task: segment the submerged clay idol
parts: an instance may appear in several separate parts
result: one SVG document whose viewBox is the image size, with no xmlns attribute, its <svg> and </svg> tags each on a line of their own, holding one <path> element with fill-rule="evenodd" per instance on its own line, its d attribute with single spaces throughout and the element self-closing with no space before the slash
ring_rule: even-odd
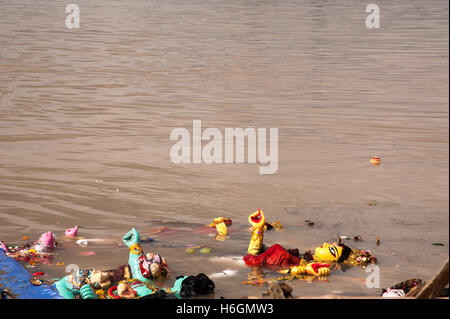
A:
<svg viewBox="0 0 450 319">
<path fill-rule="evenodd" d="M 42 262 L 47 264 L 51 263 L 51 259 L 53 252 L 57 245 L 56 241 L 56 237 L 50 230 L 40 236 L 39 240 L 31 242 L 16 246 L 9 246 L 4 243 L 0 241 L 0 246 L 5 252 L 8 256 L 17 260 L 21 260 L 27 262 L 31 265 L 34 265 Z"/>
<path fill-rule="evenodd" d="M 255 256 L 262 252 L 264 236 L 265 217 L 263 211 L 258 208 L 258 211 L 250 215 L 248 219 L 249 223 L 253 226 L 252 234 L 248 249 L 248 254 Z"/>
<path fill-rule="evenodd" d="M 140 245 L 140 238 L 138 232 L 133 227 L 123 238 L 123 242 L 128 246 L 130 251 L 128 263 L 130 265 L 133 279 L 138 279 L 144 283 L 159 279 L 163 279 L 169 276 L 170 272 L 165 259 L 158 254 L 150 254 L 144 255 L 144 254 Z"/>
</svg>

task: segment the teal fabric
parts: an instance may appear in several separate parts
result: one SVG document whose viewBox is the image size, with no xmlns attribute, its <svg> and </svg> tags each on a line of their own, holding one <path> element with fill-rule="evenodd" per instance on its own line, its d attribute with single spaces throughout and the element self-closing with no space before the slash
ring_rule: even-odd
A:
<svg viewBox="0 0 450 319">
<path fill-rule="evenodd" d="M 174 283 L 174 284 L 171 289 L 171 292 L 175 293 L 175 296 L 179 299 L 181 299 L 180 292 L 182 287 L 182 283 L 187 277 L 188 276 L 184 276 L 177 279 Z"/>
</svg>

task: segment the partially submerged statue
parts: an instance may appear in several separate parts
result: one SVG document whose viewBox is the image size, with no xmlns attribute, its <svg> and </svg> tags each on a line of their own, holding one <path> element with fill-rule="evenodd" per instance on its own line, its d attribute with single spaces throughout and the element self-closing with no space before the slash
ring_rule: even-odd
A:
<svg viewBox="0 0 450 319">
<path fill-rule="evenodd" d="M 50 230 L 40 236 L 39 240 L 20 245 L 14 246 L 7 246 L 4 242 L 0 241 L 0 247 L 5 251 L 6 255 L 16 260 L 21 260 L 27 262 L 32 265 L 34 265 L 42 262 L 47 264 L 51 263 L 51 259 L 53 252 L 57 245 L 56 237 Z"/>
<path fill-rule="evenodd" d="M 116 269 L 106 271 L 102 271 L 94 269 L 87 269 L 81 270 L 64 277 L 54 285 L 65 299 L 72 299 L 78 297 L 85 299 L 94 299 L 98 298 L 96 291 L 108 291 L 108 296 L 112 298 L 135 298 L 151 294 L 157 289 L 151 286 L 154 280 L 164 279 L 168 277 L 170 273 L 166 260 L 158 254 L 144 254 L 140 245 L 140 238 L 138 232 L 133 228 L 123 237 L 123 241 L 130 249 L 128 265 L 120 266 Z M 114 294 L 117 289 L 118 295 Z"/>
<path fill-rule="evenodd" d="M 350 264 L 364 266 L 371 263 L 376 263 L 376 258 L 371 255 L 370 251 L 353 249 L 343 244 L 331 244 L 325 243 L 321 246 L 315 249 L 314 257 L 311 253 L 299 254 L 298 249 L 291 249 L 287 250 L 280 245 L 276 244 L 268 248 L 264 246 L 265 217 L 263 211 L 259 209 L 248 217 L 249 222 L 252 226 L 252 234 L 248 249 L 248 253 L 243 259 L 246 265 L 251 266 L 262 266 L 282 269 L 291 268 L 281 272 L 292 274 L 302 274 L 318 276 L 326 276 L 330 274 L 330 264 L 324 262 L 345 262 Z"/>
<path fill-rule="evenodd" d="M 128 246 L 130 251 L 128 263 L 131 268 L 132 278 L 137 279 L 143 282 L 151 282 L 158 279 L 163 279 L 169 276 L 170 272 L 165 259 L 158 254 L 149 253 L 145 256 L 140 245 L 140 240 L 138 232 L 133 227 L 123 238 L 123 242 Z"/>
</svg>

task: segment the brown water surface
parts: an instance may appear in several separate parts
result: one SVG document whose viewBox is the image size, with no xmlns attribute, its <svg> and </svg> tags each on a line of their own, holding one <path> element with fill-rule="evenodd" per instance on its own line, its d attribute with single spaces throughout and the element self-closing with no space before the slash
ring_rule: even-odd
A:
<svg viewBox="0 0 450 319">
<path fill-rule="evenodd" d="M 204 272 L 209 274 L 226 269 L 238 270 L 235 277 L 216 279 L 216 296 L 235 297 L 258 294 L 265 288 L 242 285 L 252 270 L 234 262 L 214 257 L 245 255 L 249 238 L 247 216 L 260 206 L 270 221 L 279 220 L 287 227 L 284 232 L 265 234 L 266 245 L 279 243 L 288 248 L 311 249 L 340 235 L 362 236 L 363 242 L 347 242 L 353 247 L 370 249 L 379 261 L 382 288 L 415 276 L 429 280 L 448 257 L 449 222 L 448 57 L 448 2 L 419 0 L 380 2 L 381 28 L 367 29 L 364 1 L 304 1 L 190 0 L 76 1 L 81 11 L 80 29 L 65 28 L 67 1 L 0 1 L 0 239 L 17 243 L 24 235 L 33 238 L 50 229 L 62 239 L 67 226 L 79 225 L 81 237 L 108 238 L 113 242 L 92 244 L 85 248 L 62 241 L 54 260 L 86 267 L 110 268 L 127 261 L 127 249 L 118 245 L 122 236 L 132 227 L 158 241 L 144 245 L 145 251 L 157 251 L 167 258 L 174 275 Z M 259 175 L 258 164 L 174 164 L 170 159 L 170 131 L 178 126 L 192 130 L 192 120 L 201 120 L 204 128 L 279 128 L 279 168 L 275 175 Z M 367 274 L 362 268 L 333 272 L 328 282 L 290 281 L 295 296 L 334 294 L 355 295 L 377 295 L 379 290 L 365 288 Z M 234 219 L 228 239 L 222 243 L 205 233 L 190 231 L 221 215 Z M 186 254 L 184 244 L 211 246 L 212 254 Z M 153 227 L 188 228 L 171 234 L 150 234 Z M 43 266 L 51 278 L 64 275 L 64 267 Z M 381 156 L 381 165 L 373 168 L 368 161 L 374 155 Z M 97 256 L 79 257 L 82 250 L 96 251 Z M 314 221 L 314 227 L 306 226 L 305 219 Z M 374 244 L 378 236 L 382 245 Z M 436 241 L 446 246 L 433 246 Z"/>
</svg>

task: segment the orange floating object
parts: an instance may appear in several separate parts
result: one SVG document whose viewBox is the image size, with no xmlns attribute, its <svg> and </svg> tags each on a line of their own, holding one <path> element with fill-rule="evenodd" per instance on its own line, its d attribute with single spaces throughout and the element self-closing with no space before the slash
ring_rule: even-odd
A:
<svg viewBox="0 0 450 319">
<path fill-rule="evenodd" d="M 373 157 L 370 159 L 370 163 L 374 166 L 379 166 L 380 164 L 380 158 L 378 157 Z"/>
<path fill-rule="evenodd" d="M 25 236 L 21 239 L 26 240 L 30 239 L 28 238 L 30 237 Z"/>
<path fill-rule="evenodd" d="M 91 256 L 96 255 L 96 253 L 92 251 L 88 251 L 84 252 L 80 252 L 79 255 L 82 256 Z"/>
</svg>

